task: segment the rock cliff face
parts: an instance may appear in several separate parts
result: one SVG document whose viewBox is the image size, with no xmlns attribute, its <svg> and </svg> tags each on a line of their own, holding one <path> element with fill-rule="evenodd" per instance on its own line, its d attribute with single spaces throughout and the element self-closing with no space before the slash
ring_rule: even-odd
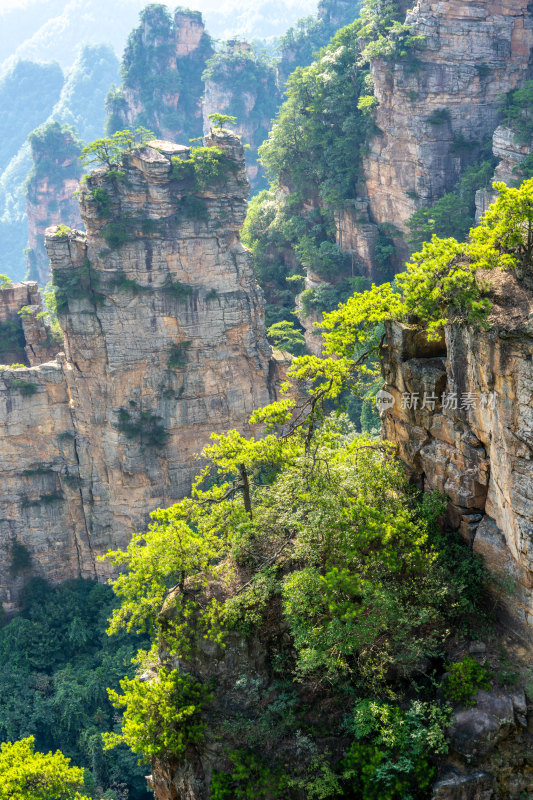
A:
<svg viewBox="0 0 533 800">
<path fill-rule="evenodd" d="M 160 141 L 124 157 L 122 181 L 103 168 L 93 173 L 81 191 L 81 210 L 87 233 L 48 230 L 46 244 L 59 294 L 59 318 L 65 334 L 64 351 L 55 361 L 23 370 L 0 371 L 0 592 L 7 609 L 16 601 L 17 593 L 26 576 L 12 573 L 12 543 L 23 543 L 32 556 L 31 574 L 45 574 L 49 580 L 105 575 L 105 568 L 95 557 L 111 547 L 125 545 L 133 531 L 146 525 L 148 513 L 157 506 L 170 504 L 186 492 L 198 467 L 195 457 L 212 432 L 235 427 L 245 430 L 250 412 L 271 399 L 270 349 L 265 339 L 263 299 L 254 281 L 249 255 L 239 241 L 248 190 L 242 146 L 234 136 L 216 131 L 205 142 L 225 151 L 228 170 L 223 180 L 193 195 L 184 181 L 173 178 L 172 158 L 187 158 L 188 148 Z"/>
<path fill-rule="evenodd" d="M 430 344 L 413 328 L 393 324 L 388 330 L 384 364 L 385 389 L 395 402 L 383 415 L 383 435 L 398 445 L 400 456 L 416 481 L 426 490 L 436 489 L 449 496 L 448 523 L 473 544 L 474 551 L 482 554 L 495 577 L 494 590 L 507 612 L 511 626 L 524 633 L 531 632 L 533 619 L 533 292 L 514 275 L 500 273 L 492 275 L 493 308 L 488 332 L 452 326 L 446 330 L 445 341 Z"/>
<path fill-rule="evenodd" d="M 493 155 L 499 159 L 492 182 L 501 181 L 510 186 L 522 180 L 517 171 L 522 163 L 533 151 L 533 143 L 521 143 L 512 129 L 505 126 L 498 126 L 493 135 Z M 497 198 L 497 193 L 492 188 L 480 189 L 476 194 L 476 218 L 478 222 L 489 207 Z"/>
<path fill-rule="evenodd" d="M 371 248 L 378 234 L 368 226 L 391 223 L 405 233 L 406 222 L 418 208 L 429 205 L 454 188 L 463 170 L 477 159 L 482 141 L 493 134 L 499 123 L 499 96 L 521 85 L 531 77 L 531 57 L 533 45 L 533 18 L 528 0 L 447 0 L 419 0 L 404 18 L 414 34 L 425 37 L 424 45 L 393 61 L 374 59 L 371 68 L 375 95 L 379 102 L 374 116 L 378 131 L 370 142 L 368 155 L 363 158 L 364 177 L 357 210 L 343 220 L 344 236 L 347 246 L 360 261 L 363 271 L 377 278 Z M 399 269 L 408 252 L 401 235 L 394 238 L 399 260 L 392 267 Z"/>
<path fill-rule="evenodd" d="M 74 197 L 82 171 L 79 159 L 81 144 L 76 138 L 71 129 L 53 121 L 30 135 L 33 164 L 26 193 L 26 204 L 29 234 L 27 255 L 28 273 L 29 277 L 44 286 L 50 278 L 50 266 L 44 243 L 45 228 L 61 223 L 78 228 L 82 226 L 78 202 Z"/>
<path fill-rule="evenodd" d="M 425 36 L 424 47 L 391 66 L 377 59 L 372 65 L 375 93 L 379 101 L 375 120 L 381 132 L 371 143 L 371 151 L 365 162 L 366 183 L 372 215 L 378 223 L 392 221 L 400 227 L 419 206 L 429 204 L 453 188 L 462 169 L 475 155 L 475 145 L 494 132 L 498 121 L 499 96 L 520 85 L 529 77 L 531 52 L 533 45 L 533 21 L 527 0 L 479 0 L 473 3 L 462 0 L 420 0 L 405 17 L 414 34 Z M 462 141 L 470 143 L 471 147 L 460 147 Z"/>
<path fill-rule="evenodd" d="M 0 290 L 0 364 L 5 365 L 17 364 L 32 365 L 46 361 L 56 355 L 58 348 L 54 346 L 52 333 L 45 324 L 41 313 L 43 309 L 37 283 L 33 282 L 26 282 L 15 284 Z"/>
<path fill-rule="evenodd" d="M 265 188 L 267 184 L 264 173 L 258 161 L 258 148 L 267 137 L 271 124 L 281 100 L 281 95 L 276 83 L 276 74 L 273 66 L 266 63 L 256 56 L 248 43 L 231 39 L 226 44 L 225 50 L 216 54 L 207 64 L 205 90 L 203 105 L 204 133 L 208 131 L 211 124 L 208 116 L 213 113 L 222 113 L 237 117 L 236 125 L 231 127 L 249 147 L 246 154 L 246 170 L 252 189 Z"/>
<path fill-rule="evenodd" d="M 110 92 L 107 101 L 109 115 L 108 128 L 111 133 L 120 129 L 144 126 L 163 138 L 173 141 L 186 141 L 202 135 L 202 115 L 201 100 L 204 89 L 202 76 L 207 60 L 213 53 L 210 37 L 205 31 L 201 13 L 178 7 L 172 18 L 164 7 L 153 4 L 141 12 L 141 24 L 130 34 L 122 62 L 123 84 L 120 90 Z"/>
</svg>

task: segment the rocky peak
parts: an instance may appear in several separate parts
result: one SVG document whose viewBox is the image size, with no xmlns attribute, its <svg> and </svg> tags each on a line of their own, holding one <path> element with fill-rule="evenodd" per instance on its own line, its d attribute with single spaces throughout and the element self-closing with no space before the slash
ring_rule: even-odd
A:
<svg viewBox="0 0 533 800">
<path fill-rule="evenodd" d="M 176 30 L 176 55 L 179 58 L 189 55 L 200 46 L 201 40 L 205 33 L 205 27 L 203 23 L 201 12 L 193 12 L 182 9 L 177 9 L 174 15 L 174 22 Z"/>
<path fill-rule="evenodd" d="M 109 113 L 108 128 L 111 132 L 127 127 L 134 128 L 140 125 L 147 127 L 163 138 L 175 141 L 187 141 L 202 134 L 201 98 L 204 88 L 202 76 L 207 60 L 213 53 L 210 36 L 206 33 L 201 13 L 178 7 L 173 18 L 163 6 L 148 6 L 141 14 L 141 24 L 130 33 L 122 64 L 124 80 L 121 90 L 110 93 L 107 100 L 107 108 Z"/>
<path fill-rule="evenodd" d="M 47 227 L 61 223 L 74 227 L 82 227 L 78 203 L 74 196 L 77 189 L 82 170 L 79 159 L 81 151 L 81 143 L 69 126 L 51 122 L 33 132 L 29 137 L 33 162 L 33 166 L 29 176 L 26 193 L 26 203 L 29 236 L 27 253 L 28 275 L 44 286 L 50 278 L 50 267 L 44 244 L 44 234 Z"/>
<path fill-rule="evenodd" d="M 247 176 L 253 189 L 264 188 L 266 181 L 258 160 L 258 149 L 262 142 L 267 138 L 271 120 L 275 116 L 281 97 L 276 82 L 275 68 L 256 56 L 248 42 L 234 39 L 226 42 L 224 50 L 218 52 L 208 61 L 205 76 L 205 92 L 203 100 L 203 116 L 204 132 L 207 133 L 211 125 L 209 115 L 213 113 L 223 113 L 237 117 L 234 130 L 248 147 L 246 154 L 246 166 Z"/>
<path fill-rule="evenodd" d="M 46 243 L 58 292 L 58 313 L 65 337 L 64 352 L 53 362 L 21 370 L 0 372 L 0 459 L 2 466 L 0 501 L 0 591 L 7 608 L 16 601 L 18 591 L 30 574 L 42 574 L 52 581 L 78 576 L 104 576 L 106 567 L 96 562 L 96 554 L 127 543 L 132 531 L 146 526 L 149 511 L 185 495 L 198 468 L 196 455 L 213 432 L 235 427 L 245 431 L 251 410 L 269 401 L 274 391 L 264 324 L 263 298 L 255 282 L 249 254 L 240 243 L 238 233 L 245 214 L 246 182 L 242 144 L 228 132 L 213 131 L 205 145 L 217 149 L 221 172 L 196 183 L 188 148 L 160 140 L 124 157 L 120 170 L 96 169 L 85 182 L 80 194 L 81 212 L 88 233 L 49 228 Z M 9 570 L 12 542 L 22 542 L 32 557 L 31 571 L 14 577 Z"/>
</svg>

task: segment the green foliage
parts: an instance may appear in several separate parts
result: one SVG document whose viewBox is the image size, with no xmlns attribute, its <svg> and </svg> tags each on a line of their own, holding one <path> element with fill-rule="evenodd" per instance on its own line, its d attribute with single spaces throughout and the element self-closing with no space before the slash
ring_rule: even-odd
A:
<svg viewBox="0 0 533 800">
<path fill-rule="evenodd" d="M 116 712 L 108 701 L 106 688 L 119 689 L 119 679 L 133 674 L 131 660 L 141 642 L 137 637 L 122 634 L 111 639 L 105 635 L 106 620 L 115 605 L 111 588 L 88 581 L 75 581 L 53 588 L 40 579 L 33 579 L 23 591 L 21 613 L 0 630 L 0 658 L 2 662 L 0 677 L 0 741 L 13 741 L 33 735 L 37 749 L 43 752 L 61 750 L 78 767 L 84 767 L 91 772 L 98 790 L 94 792 L 94 800 L 121 784 L 130 791 L 130 800 L 148 800 L 151 795 L 147 792 L 144 777 L 147 768 L 137 766 L 135 757 L 123 745 L 112 753 L 104 752 L 100 733 L 116 728 Z M 42 799 L 57 796 L 45 791 Z M 87 781 L 82 793 L 89 794 Z M 3 772 L 0 786 L 5 785 Z"/>
<path fill-rule="evenodd" d="M 15 576 L 23 572 L 31 566 L 31 555 L 28 549 L 22 542 L 14 541 L 11 548 L 11 554 L 10 573 Z"/>
<path fill-rule="evenodd" d="M 136 279 L 127 277 L 126 273 L 122 270 L 117 270 L 109 282 L 109 288 L 114 290 L 131 292 L 136 295 L 145 290 L 145 287 L 138 283 Z"/>
<path fill-rule="evenodd" d="M 500 111 L 503 117 L 503 122 L 509 127 L 513 129 L 519 142 L 529 145 L 533 132 L 533 81 L 526 82 L 522 88 L 513 90 L 506 95 L 500 95 L 501 104 Z"/>
<path fill-rule="evenodd" d="M 434 109 L 431 114 L 427 117 L 427 121 L 430 125 L 434 126 L 438 126 L 449 123 L 451 119 L 450 111 L 446 108 L 441 108 L 437 109 Z"/>
<path fill-rule="evenodd" d="M 4 322 L 0 322 L 0 360 L 17 355 L 24 355 L 25 341 L 24 334 L 20 318 L 12 320 L 7 320 Z"/>
<path fill-rule="evenodd" d="M 24 396 L 31 396 L 38 392 L 38 386 L 33 382 L 24 380 L 12 379 L 10 382 L 10 388 L 17 391 Z"/>
<path fill-rule="evenodd" d="M 396 60 L 408 57 L 413 59 L 413 50 L 424 45 L 425 36 L 412 35 L 410 26 L 401 22 L 403 11 L 400 4 L 394 0 L 364 0 L 360 18 L 361 22 L 360 35 L 364 43 L 364 47 L 360 55 L 359 62 L 365 64 L 375 59 Z"/>
<path fill-rule="evenodd" d="M 168 275 L 162 288 L 165 293 L 176 300 L 183 300 L 191 295 L 193 291 L 192 286 L 180 282 L 180 281 L 172 279 L 171 275 Z"/>
<path fill-rule="evenodd" d="M 513 174 L 516 174 L 516 179 L 512 185 L 519 186 L 524 181 L 533 177 L 533 152 L 527 156 L 517 165 L 513 169 Z"/>
<path fill-rule="evenodd" d="M 294 249 L 301 263 L 305 268 L 310 270 L 325 280 L 327 280 L 346 272 L 349 264 L 349 256 L 343 252 L 336 243 L 329 241 L 322 241 L 318 243 L 309 234 L 303 234 L 299 239 Z"/>
<path fill-rule="evenodd" d="M 168 368 L 181 368 L 186 367 L 187 351 L 191 344 L 191 341 L 184 341 L 171 346 L 168 362 Z"/>
<path fill-rule="evenodd" d="M 302 332 L 293 322 L 285 321 L 281 321 L 270 326 L 267 331 L 267 335 L 272 345 L 283 352 L 287 352 L 297 356 L 306 352 L 305 339 Z"/>
<path fill-rule="evenodd" d="M 448 748 L 444 731 L 451 721 L 451 715 L 448 709 L 441 709 L 436 704 L 413 701 L 405 711 L 397 706 L 370 700 L 362 700 L 357 703 L 348 727 L 354 739 L 348 750 L 344 763 L 344 777 L 348 780 L 354 795 L 363 800 L 422 800 L 426 797 L 437 771 L 431 760 L 432 753 L 445 754 Z"/>
<path fill-rule="evenodd" d="M 43 320 L 47 330 L 48 344 L 51 345 L 55 344 L 60 345 L 63 341 L 63 332 L 58 321 L 56 288 L 51 279 L 41 291 L 42 300 L 44 305 L 43 311 L 37 313 L 37 318 Z"/>
<path fill-rule="evenodd" d="M 202 198 L 197 197 L 192 193 L 181 198 L 179 205 L 179 212 L 187 219 L 207 222 L 209 219 L 208 207 L 206 201 Z"/>
<path fill-rule="evenodd" d="M 475 199 L 476 191 L 481 188 L 488 188 L 494 171 L 494 159 L 482 160 L 477 167 L 468 167 L 460 181 L 458 187 L 454 192 L 448 193 L 438 200 L 430 207 L 423 207 L 412 215 L 407 224 L 410 230 L 408 241 L 412 250 L 418 250 L 435 235 L 443 238 L 452 237 L 461 242 L 466 241 L 470 228 L 475 224 Z"/>
<path fill-rule="evenodd" d="M 229 124 L 233 125 L 237 122 L 236 117 L 230 115 L 218 113 L 212 113 L 208 115 L 208 119 L 212 121 L 212 126 L 215 128 L 223 128 L 225 124 Z"/>
<path fill-rule="evenodd" d="M 462 661 L 455 662 L 448 667 L 446 671 L 446 678 L 444 684 L 444 692 L 446 697 L 453 702 L 465 706 L 471 706 L 475 705 L 475 701 L 474 697 L 479 689 L 490 689 L 489 671 L 470 656 L 466 656 Z"/>
<path fill-rule="evenodd" d="M 56 227 L 55 236 L 59 239 L 67 239 L 72 230 L 70 227 L 64 224 L 61 224 Z"/>
<path fill-rule="evenodd" d="M 114 591 L 122 599 L 120 608 L 114 611 L 109 628 L 109 633 L 117 633 L 123 626 L 129 631 L 157 630 L 159 612 L 171 588 L 178 586 L 182 591 L 186 580 L 190 588 L 205 586 L 205 573 L 223 545 L 216 530 L 212 530 L 209 509 L 193 507 L 195 528 L 187 525 L 186 502 L 178 506 L 157 510 L 151 514 L 153 522 L 146 533 L 134 535 L 126 551 L 112 551 L 106 556 L 113 564 L 124 568 L 114 584 Z M 192 593 L 188 593 L 183 603 L 178 603 L 176 608 L 177 620 L 171 637 L 180 644 L 181 652 L 188 652 L 191 633 L 188 627 L 192 620 L 199 612 L 199 607 Z M 211 609 L 204 610 L 195 623 L 211 630 Z M 236 508 L 236 521 L 242 516 Z"/>
<path fill-rule="evenodd" d="M 231 766 L 227 772 L 215 772 L 211 780 L 209 800 L 256 800 L 269 796 L 278 797 L 279 777 L 273 775 L 271 771 L 258 755 L 244 750 L 229 751 L 228 756 Z"/>
<path fill-rule="evenodd" d="M 357 277 L 356 279 L 345 279 L 335 285 L 326 282 L 320 283 L 317 287 L 305 289 L 301 294 L 299 298 L 299 303 L 302 309 L 304 316 L 308 316 L 312 312 L 331 312 L 342 303 L 352 296 L 354 289 L 359 288 L 371 282 L 366 279 Z"/>
<path fill-rule="evenodd" d="M 278 48 L 280 55 L 278 69 L 281 81 L 285 83 L 296 67 L 302 67 L 310 64 L 315 53 L 328 43 L 337 30 L 351 23 L 357 18 L 362 2 L 358 0 L 341 6 L 322 0 L 318 5 L 318 15 L 299 19 L 293 27 L 289 28 L 285 34 L 278 39 Z"/>
<path fill-rule="evenodd" d="M 304 268 L 308 268 L 327 278 L 328 282 L 315 289 L 305 290 L 299 301 L 306 315 L 312 310 L 331 310 L 351 295 L 356 288 L 361 288 L 362 278 L 352 279 L 348 277 L 352 263 L 333 241 L 335 228 L 333 216 L 330 212 L 318 209 L 305 212 L 290 198 L 276 197 L 274 192 L 262 191 L 249 202 L 248 213 L 242 233 L 242 242 L 251 249 L 255 274 L 266 295 L 267 301 L 266 319 L 267 327 L 282 321 L 293 321 L 294 300 L 299 288 L 297 284 Z"/>
<path fill-rule="evenodd" d="M 112 136 L 97 139 L 82 149 L 81 153 L 83 166 L 105 166 L 110 170 L 121 164 L 125 153 L 130 153 L 144 145 L 155 137 L 154 133 L 139 125 L 134 131 L 126 129 L 113 133 Z"/>
<path fill-rule="evenodd" d="M 4 289 L 8 288 L 12 286 L 13 282 L 7 275 L 3 274 L 0 273 L 0 289 Z"/>
<path fill-rule="evenodd" d="M 359 347 L 367 345 L 374 337 L 373 327 L 377 323 L 392 319 L 416 318 L 417 322 L 427 329 L 429 338 L 438 339 L 444 325 L 452 322 L 484 326 L 491 306 L 488 296 L 489 286 L 483 280 L 480 274 L 483 270 L 520 268 L 529 271 L 533 266 L 533 178 L 516 188 L 510 188 L 501 182 L 494 185 L 500 196 L 489 209 L 478 227 L 471 229 L 468 243 L 461 244 L 452 238 L 439 239 L 434 235 L 431 241 L 424 244 L 421 252 L 414 253 L 406 266 L 406 271 L 397 276 L 396 284 L 402 296 L 389 284 L 373 287 L 370 291 L 350 298 L 343 308 L 326 316 L 323 325 L 329 345 L 349 355 Z M 375 353 L 375 340 L 371 347 Z"/>
<path fill-rule="evenodd" d="M 359 174 L 359 152 L 373 129 L 372 119 L 358 107 L 359 97 L 368 95 L 368 69 L 363 66 L 353 68 L 360 54 L 360 20 L 337 32 L 330 44 L 322 50 L 315 62 L 308 67 L 296 69 L 288 80 L 287 98 L 280 111 L 268 138 L 259 150 L 261 160 L 270 175 L 286 185 L 301 198 L 318 195 L 329 203 L 357 195 L 356 187 Z M 351 158 L 345 158 L 348 151 Z"/>
<path fill-rule="evenodd" d="M 118 249 L 130 239 L 131 229 L 131 225 L 129 220 L 110 221 L 103 227 L 101 232 L 104 239 L 111 249 Z"/>
<path fill-rule="evenodd" d="M 238 167 L 236 163 L 228 157 L 223 149 L 215 147 L 196 147 L 191 150 L 188 159 L 183 159 L 176 157 L 172 157 L 172 177 L 178 180 L 187 181 L 190 185 L 192 191 L 204 192 L 217 186 L 226 180 L 230 173 L 235 173 Z"/>
<path fill-rule="evenodd" d="M 90 194 L 96 205 L 98 217 L 107 217 L 111 213 L 112 203 L 111 197 L 103 187 L 96 187 L 91 190 Z"/>
<path fill-rule="evenodd" d="M 115 708 L 124 709 L 124 718 L 121 734 L 103 734 L 107 749 L 123 742 L 135 752 L 141 754 L 146 758 L 167 756 L 180 759 L 188 747 L 202 743 L 205 726 L 201 716 L 211 699 L 209 689 L 187 674 L 181 674 L 176 670 L 169 671 L 161 667 L 151 680 L 125 679 L 120 682 L 123 695 L 109 689 L 109 697 Z"/>
<path fill-rule="evenodd" d="M 99 283 L 99 276 L 91 266 L 90 261 L 86 258 L 80 266 L 62 270 L 54 270 L 52 281 L 55 293 L 55 303 L 58 314 L 68 312 L 70 300 L 79 300 L 86 298 L 94 304 L 102 302 L 104 296 L 98 291 Z"/>
<path fill-rule="evenodd" d="M 70 760 L 60 752 L 44 754 L 34 752 L 34 737 L 30 736 L 17 742 L 2 743 L 0 751 L 0 800 L 58 800 L 89 800 L 80 795 L 77 790 L 83 788 L 84 778 L 83 769 L 69 766 Z"/>
<path fill-rule="evenodd" d="M 471 243 L 467 251 L 471 259 L 473 269 L 513 268 L 518 267 L 528 271 L 533 265 L 533 179 L 529 179 L 517 188 L 510 188 L 500 182 L 494 183 L 494 188 L 499 194 L 498 198 L 485 214 L 479 226 L 471 231 Z"/>
<path fill-rule="evenodd" d="M 236 629 L 267 642 L 273 669 L 292 686 L 289 693 L 277 688 L 272 698 L 238 682 L 231 711 L 210 715 L 210 739 L 225 746 L 227 765 L 214 776 L 211 797 L 293 797 L 299 793 L 318 798 L 342 796 L 420 800 L 432 782 L 434 755 L 444 752 L 443 730 L 448 723 L 447 711 L 409 696 L 410 705 L 400 702 L 406 685 L 427 665 L 427 659 L 441 657 L 451 623 L 475 608 L 479 599 L 468 584 L 477 568 L 464 552 L 443 543 L 436 527 L 444 501 L 435 496 L 416 498 L 390 445 L 355 433 L 344 417 L 337 424 L 327 409 L 359 381 L 356 346 L 374 343 L 379 322 L 392 303 L 403 309 L 402 298 L 388 286 L 372 289 L 356 322 L 340 308 L 327 345 L 332 357 L 299 356 L 290 363 L 284 397 L 252 415 L 250 423 L 263 426 L 261 439 L 245 438 L 236 431 L 215 435 L 203 454 L 206 465 L 194 483 L 191 495 L 170 508 L 155 510 L 149 530 L 135 535 L 126 550 L 107 554 L 118 573 L 114 588 L 122 603 L 112 616 L 109 631 L 149 630 L 155 641 L 162 636 L 167 650 L 185 666 L 195 658 L 202 638 L 223 647 L 228 631 Z M 165 665 L 157 665 L 153 689 L 146 680 L 130 685 L 121 701 L 128 709 L 131 741 L 137 750 L 186 758 L 181 726 L 184 700 L 168 700 L 175 688 Z M 341 728 L 348 712 L 350 737 L 342 770 L 319 742 L 321 726 Z M 376 378 L 365 390 L 369 398 L 377 385 Z M 199 706 L 194 698 L 187 707 L 195 715 Z M 378 699 L 398 697 L 396 706 Z M 321 701 L 329 711 L 326 724 Z"/>
<path fill-rule="evenodd" d="M 161 447 L 165 445 L 169 435 L 162 423 L 162 418 L 151 411 L 138 409 L 132 412 L 120 407 L 118 414 L 118 421 L 116 425 L 119 431 L 125 435 L 128 440 L 138 440 L 141 445 Z"/>
<path fill-rule="evenodd" d="M 330 680 L 357 670 L 371 683 L 380 683 L 392 662 L 402 673 L 410 671 L 421 658 L 421 648 L 430 653 L 444 635 L 443 608 L 448 595 L 432 565 L 436 558 L 426 546 L 427 530 L 404 499 L 405 485 L 401 468 L 391 460 L 382 461 L 382 447 L 361 439 L 347 445 L 326 428 L 322 434 L 315 433 L 315 467 L 309 473 L 304 441 L 298 436 L 284 446 L 275 436 L 267 435 L 263 440 L 247 442 L 235 432 L 214 437 L 214 445 L 205 452 L 222 475 L 247 473 L 248 482 L 241 483 L 242 502 L 222 500 L 237 491 L 227 479 L 207 492 L 195 490 L 192 497 L 165 511 L 156 512 L 158 522 L 146 535 L 135 537 L 125 553 L 111 553 L 112 563 L 129 568 L 116 582 L 116 590 L 124 598 L 121 610 L 115 615 L 112 631 L 122 624 L 133 627 L 156 623 L 157 611 L 182 569 L 180 584 L 207 581 L 206 568 L 225 553 L 249 553 L 251 542 L 257 555 L 251 561 L 258 574 L 247 596 L 227 607 L 234 625 L 239 607 L 247 616 L 275 590 L 274 573 L 260 591 L 262 568 L 279 551 L 282 563 L 292 563 L 291 572 L 276 579 L 297 655 L 295 669 L 301 679 L 311 675 L 328 675 Z M 186 634 L 196 614 L 201 613 L 201 626 L 208 630 L 215 609 L 200 611 L 190 590 L 185 603 L 178 605 L 179 615 L 175 636 L 179 636 L 180 648 L 188 647 Z M 312 365 L 315 370 L 321 360 L 308 357 L 296 361 L 292 374 L 303 376 Z M 265 466 L 284 468 L 267 486 L 257 480 Z M 275 413 L 287 413 L 287 401 Z"/>
<path fill-rule="evenodd" d="M 267 141 L 260 150 L 261 157 L 271 175 L 275 175 L 301 195 L 318 193 L 328 201 L 357 196 L 356 185 L 359 172 L 359 152 L 373 130 L 373 124 L 367 112 L 375 102 L 372 98 L 372 88 L 367 65 L 372 58 L 403 56 L 421 40 L 411 35 L 408 27 L 399 23 L 401 11 L 397 3 L 366 0 L 360 18 L 338 32 L 309 67 L 296 69 L 288 80 L 288 97 Z"/>
</svg>

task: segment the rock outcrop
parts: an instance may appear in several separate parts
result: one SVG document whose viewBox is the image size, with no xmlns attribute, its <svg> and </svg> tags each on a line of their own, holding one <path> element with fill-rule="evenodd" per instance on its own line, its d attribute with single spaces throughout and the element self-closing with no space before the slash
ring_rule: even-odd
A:
<svg viewBox="0 0 533 800">
<path fill-rule="evenodd" d="M 498 126 L 494 133 L 492 141 L 494 156 L 499 159 L 490 187 L 481 189 L 476 194 L 476 221 L 478 222 L 498 196 L 497 192 L 492 187 L 492 183 L 499 181 L 511 186 L 521 182 L 520 165 L 533 151 L 533 142 L 526 143 L 520 142 L 514 130 L 506 126 Z"/>
<path fill-rule="evenodd" d="M 201 13 L 178 7 L 172 18 L 165 7 L 153 4 L 141 11 L 141 23 L 129 36 L 122 63 L 123 85 L 119 90 L 111 91 L 107 99 L 107 108 L 109 113 L 108 128 L 111 133 L 122 129 L 143 126 L 165 139 L 187 142 L 191 139 L 202 135 L 202 109 L 201 104 L 204 88 L 202 76 L 207 61 L 213 53 L 211 40 L 205 29 Z"/>
<path fill-rule="evenodd" d="M 475 552 L 482 554 L 494 578 L 494 591 L 508 615 L 511 626 L 527 635 L 533 625 L 533 296 L 531 289 L 515 275 L 498 271 L 491 275 L 493 307 L 487 331 L 450 325 L 441 342 L 430 343 L 414 328 L 397 324 L 388 327 L 384 358 L 385 389 L 393 397 L 383 415 L 383 435 L 398 445 L 400 456 L 416 482 L 427 491 L 435 489 L 449 496 L 448 523 L 472 543 Z"/>
<path fill-rule="evenodd" d="M 196 456 L 212 432 L 235 427 L 245 431 L 251 410 L 269 401 L 273 389 L 269 347 L 265 337 L 263 299 L 255 282 L 249 255 L 237 235 L 244 219 L 248 189 L 242 145 L 236 137 L 217 130 L 205 142 L 225 151 L 227 171 L 223 178 L 192 194 L 188 181 L 173 177 L 173 159 L 187 158 L 189 148 L 160 141 L 124 156 L 122 177 L 104 168 L 94 171 L 82 188 L 80 202 L 87 233 L 48 229 L 46 243 L 58 292 L 58 313 L 65 336 L 64 352 L 53 362 L 18 370 L 0 371 L 0 593 L 5 606 L 10 609 L 27 574 L 13 574 L 11 553 L 15 541 L 24 545 L 32 556 L 31 574 L 42 574 L 54 582 L 75 576 L 102 577 L 107 569 L 95 559 L 111 547 L 125 546 L 132 532 L 146 525 L 149 512 L 157 506 L 168 505 L 185 494 L 198 467 Z"/>
<path fill-rule="evenodd" d="M 371 142 L 369 154 L 364 164 L 371 214 L 378 224 L 389 221 L 401 227 L 419 206 L 430 204 L 453 188 L 463 168 L 476 157 L 476 147 L 497 128 L 501 95 L 522 84 L 529 77 L 531 52 L 533 47 L 533 23 L 528 0 L 478 0 L 474 3 L 461 0 L 419 0 L 407 14 L 406 21 L 414 35 L 424 36 L 424 46 L 390 64 L 377 59 L 371 65 L 378 105 L 375 120 L 380 132 Z"/>
<path fill-rule="evenodd" d="M 408 253 L 401 232 L 405 233 L 407 221 L 418 208 L 430 205 L 454 188 L 465 168 L 478 160 L 483 140 L 492 136 L 500 120 L 501 95 L 523 85 L 531 76 L 531 58 L 533 47 L 533 17 L 528 0 L 447 0 L 419 0 L 404 17 L 413 35 L 424 37 L 423 45 L 386 60 L 379 58 L 373 60 L 371 67 L 375 95 L 379 103 L 374 113 L 377 132 L 370 141 L 368 154 L 363 157 L 363 176 L 356 211 L 345 213 L 339 230 L 348 250 L 361 262 L 362 272 L 380 280 L 371 252 L 378 234 L 376 226 L 392 222 L 400 235 L 393 236 L 397 254 L 393 269 L 399 270 Z"/>
<path fill-rule="evenodd" d="M 281 94 L 276 83 L 276 73 L 274 67 L 255 54 L 248 43 L 238 40 L 226 41 L 225 49 L 216 53 L 207 63 L 205 89 L 203 105 L 204 132 L 208 131 L 211 124 L 208 116 L 213 113 L 221 113 L 236 117 L 236 123 L 232 128 L 249 148 L 246 153 L 247 173 L 252 189 L 266 188 L 267 184 L 265 174 L 258 161 L 258 149 L 267 136 L 281 100 Z"/>
<path fill-rule="evenodd" d="M 29 233 L 27 253 L 28 276 L 43 286 L 50 280 L 50 270 L 49 259 L 45 249 L 44 238 L 45 231 L 48 227 L 61 223 L 71 227 L 82 227 L 78 201 L 75 197 L 82 171 L 80 160 L 81 144 L 71 129 L 56 122 L 51 122 L 36 130 L 30 137 L 33 165 L 26 191 L 26 205 Z"/>
</svg>

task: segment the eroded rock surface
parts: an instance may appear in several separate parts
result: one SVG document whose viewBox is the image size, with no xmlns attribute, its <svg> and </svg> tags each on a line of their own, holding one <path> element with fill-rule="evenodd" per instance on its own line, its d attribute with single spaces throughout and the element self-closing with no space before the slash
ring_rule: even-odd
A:
<svg viewBox="0 0 533 800">
<path fill-rule="evenodd" d="M 59 317 L 65 335 L 64 352 L 56 361 L 24 370 L 0 371 L 0 596 L 9 609 L 28 574 L 14 574 L 12 567 L 12 543 L 22 542 L 32 556 L 31 574 L 42 574 L 54 581 L 77 576 L 102 577 L 106 569 L 95 557 L 112 547 L 125 546 L 132 532 L 146 525 L 148 512 L 184 496 L 199 465 L 195 458 L 213 430 L 246 429 L 251 411 L 269 401 L 275 375 L 265 334 L 262 295 L 254 280 L 250 257 L 237 236 L 244 218 L 248 191 L 242 146 L 232 134 L 214 132 L 205 144 L 222 148 L 228 157 L 228 171 L 223 180 L 192 196 L 190 187 L 172 177 L 171 157 L 185 157 L 189 149 L 160 141 L 126 157 L 122 179 L 109 176 L 105 168 L 95 171 L 81 190 L 81 212 L 88 233 L 47 231 L 47 246 L 55 281 L 60 288 Z"/>
<path fill-rule="evenodd" d="M 493 306 L 488 331 L 452 326 L 446 330 L 445 341 L 428 344 L 416 329 L 394 324 L 388 328 L 384 370 L 385 389 L 393 395 L 394 405 L 385 411 L 383 418 L 383 436 L 398 444 L 400 456 L 417 482 L 426 490 L 436 489 L 449 496 L 448 522 L 473 544 L 474 551 L 481 553 L 495 576 L 494 589 L 509 612 L 511 621 L 517 628 L 531 631 L 533 621 L 533 294 L 517 276 L 496 271 L 491 277 Z"/>
<path fill-rule="evenodd" d="M 389 272 L 398 272 L 409 252 L 401 234 L 407 231 L 406 223 L 417 209 L 432 204 L 446 193 L 454 190 L 466 167 L 479 161 L 482 141 L 493 134 L 500 122 L 501 95 L 521 86 L 531 78 L 531 58 L 533 46 L 533 17 L 529 0 L 445 0 L 417 0 L 406 13 L 405 20 L 414 35 L 425 37 L 423 46 L 389 60 L 375 59 L 371 66 L 375 95 L 379 102 L 374 114 L 377 131 L 369 144 L 369 153 L 362 159 L 363 175 L 353 209 L 339 211 L 338 235 L 344 242 L 343 249 L 354 254 L 361 272 L 383 281 L 373 253 L 380 226 L 393 223 L 400 235 L 393 235 L 397 255 L 389 264 Z M 495 151 L 509 146 L 509 136 L 499 128 L 495 138 Z M 484 211 L 493 198 L 490 191 L 479 195 L 479 210 Z"/>
</svg>

